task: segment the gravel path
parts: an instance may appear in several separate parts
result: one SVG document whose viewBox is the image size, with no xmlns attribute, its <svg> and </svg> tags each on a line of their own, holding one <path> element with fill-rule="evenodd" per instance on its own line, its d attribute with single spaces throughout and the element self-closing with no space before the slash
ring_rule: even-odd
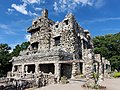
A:
<svg viewBox="0 0 120 90">
<path fill-rule="evenodd" d="M 103 85 L 107 87 L 107 90 L 120 90 L 120 78 L 116 78 L 114 79 L 107 79 L 102 82 L 101 85 Z"/>
<path fill-rule="evenodd" d="M 51 85 L 36 89 L 28 89 L 31 90 L 92 90 L 90 89 L 83 88 L 80 86 L 84 84 L 84 80 L 79 80 L 77 81 L 72 81 L 68 84 L 59 84 Z M 108 87 L 107 88 L 107 90 L 120 90 L 120 78 L 116 79 L 105 79 L 102 83 L 101 81 L 101 85 Z"/>
</svg>

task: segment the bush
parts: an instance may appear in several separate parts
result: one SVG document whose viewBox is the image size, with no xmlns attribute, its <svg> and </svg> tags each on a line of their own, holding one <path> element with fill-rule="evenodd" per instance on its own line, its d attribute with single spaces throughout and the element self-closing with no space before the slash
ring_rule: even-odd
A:
<svg viewBox="0 0 120 90">
<path fill-rule="evenodd" d="M 68 78 L 64 76 L 62 77 L 61 78 L 61 82 L 62 84 L 66 84 L 70 82 L 66 79 Z"/>
<path fill-rule="evenodd" d="M 115 72 L 113 77 L 116 78 L 120 77 L 120 72 Z"/>
</svg>

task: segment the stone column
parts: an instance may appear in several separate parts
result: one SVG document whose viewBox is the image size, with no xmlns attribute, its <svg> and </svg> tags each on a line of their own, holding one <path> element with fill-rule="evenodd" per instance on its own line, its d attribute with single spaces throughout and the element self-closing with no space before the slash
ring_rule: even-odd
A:
<svg viewBox="0 0 120 90">
<path fill-rule="evenodd" d="M 25 72 L 28 73 L 28 66 L 26 64 L 25 68 Z"/>
<path fill-rule="evenodd" d="M 76 73 L 77 75 L 77 70 L 78 70 L 77 66 L 75 62 L 73 62 L 72 65 L 72 72 L 71 79 L 75 79 Z"/>
<path fill-rule="evenodd" d="M 82 72 L 84 76 L 85 73 L 85 62 L 83 62 L 82 67 Z"/>
<path fill-rule="evenodd" d="M 79 75 L 80 73 L 80 64 L 75 62 L 73 62 L 72 65 L 72 72 L 71 79 L 74 79 L 76 75 Z"/>
<path fill-rule="evenodd" d="M 24 66 L 26 65 L 22 64 L 22 77 L 24 77 L 24 72 L 25 74 Z"/>
<path fill-rule="evenodd" d="M 36 64 L 35 65 L 35 73 L 38 74 L 39 72 L 39 68 L 40 68 L 38 63 Z"/>
<path fill-rule="evenodd" d="M 14 72 L 15 68 L 14 64 L 12 67 L 12 74 Z"/>
<path fill-rule="evenodd" d="M 103 66 L 102 62 L 100 62 L 99 65 L 99 79 L 101 82 L 104 78 L 103 67 Z"/>
<path fill-rule="evenodd" d="M 61 64 L 57 63 L 53 64 L 55 65 L 55 73 L 54 74 L 56 78 L 57 76 L 57 81 L 58 83 L 60 78 L 61 72 L 60 74 L 61 68 Z"/>
<path fill-rule="evenodd" d="M 13 65 L 12 68 L 12 77 L 14 75 L 15 65 Z"/>
<path fill-rule="evenodd" d="M 82 55 L 82 59 L 84 59 L 85 50 L 84 49 L 84 44 L 83 39 L 81 39 L 81 43 Z"/>
<path fill-rule="evenodd" d="M 81 47 L 83 51 L 84 49 L 84 43 L 82 38 L 81 40 Z"/>
<path fill-rule="evenodd" d="M 86 88 L 88 86 L 92 86 L 96 83 L 95 82 L 93 78 L 93 53 L 91 49 L 88 49 L 87 54 L 87 58 L 85 60 L 85 76 L 86 80 L 85 84 Z"/>
</svg>

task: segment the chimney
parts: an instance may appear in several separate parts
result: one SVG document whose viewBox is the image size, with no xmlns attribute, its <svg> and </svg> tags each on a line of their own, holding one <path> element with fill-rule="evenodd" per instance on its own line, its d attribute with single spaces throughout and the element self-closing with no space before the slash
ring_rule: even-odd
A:
<svg viewBox="0 0 120 90">
<path fill-rule="evenodd" d="M 48 11 L 49 10 L 45 9 L 43 10 L 42 11 L 42 17 L 44 17 L 48 18 Z"/>
</svg>

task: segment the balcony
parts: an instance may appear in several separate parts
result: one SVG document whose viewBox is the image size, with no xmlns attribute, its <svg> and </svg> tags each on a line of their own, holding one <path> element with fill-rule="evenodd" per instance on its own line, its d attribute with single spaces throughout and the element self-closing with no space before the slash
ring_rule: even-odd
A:
<svg viewBox="0 0 120 90">
<path fill-rule="evenodd" d="M 27 32 L 31 33 L 33 31 L 38 29 L 39 28 L 41 27 L 39 25 L 33 26 L 34 25 L 30 26 L 27 30 Z"/>
</svg>

